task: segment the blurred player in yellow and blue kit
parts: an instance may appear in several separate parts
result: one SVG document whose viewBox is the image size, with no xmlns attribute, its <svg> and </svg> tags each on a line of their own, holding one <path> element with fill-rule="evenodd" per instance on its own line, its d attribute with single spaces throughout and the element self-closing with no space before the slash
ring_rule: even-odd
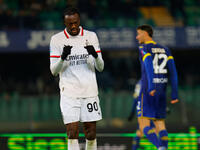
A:
<svg viewBox="0 0 200 150">
<path fill-rule="evenodd" d="M 128 118 L 128 121 L 130 121 L 134 118 L 136 110 L 136 108 L 138 104 L 140 91 L 141 89 L 141 80 L 139 80 L 135 86 L 135 89 L 133 95 L 133 102 L 131 112 Z M 137 122 L 136 137 L 133 138 L 132 145 L 132 150 L 137 150 L 140 146 L 140 140 L 143 136 L 143 134 L 141 130 L 139 129 L 139 125 Z M 152 120 L 151 119 L 150 126 L 150 127 L 154 128 L 155 126 Z"/>
<path fill-rule="evenodd" d="M 168 147 L 168 133 L 165 126 L 166 108 L 166 91 L 168 80 L 168 74 L 170 75 L 172 91 L 171 98 L 171 103 L 178 103 L 178 78 L 174 60 L 169 49 L 168 48 L 156 43 L 152 38 L 153 36 L 153 30 L 151 26 L 147 25 L 142 25 L 137 28 L 137 34 L 136 38 L 139 43 L 139 57 L 141 65 L 141 89 L 139 97 L 138 105 L 137 106 L 138 120 L 140 127 L 140 129 L 151 143 L 155 145 L 159 150 L 166 150 Z M 150 125 L 150 120 L 153 120 L 156 130 L 160 134 L 157 136 L 155 132 Z"/>
</svg>

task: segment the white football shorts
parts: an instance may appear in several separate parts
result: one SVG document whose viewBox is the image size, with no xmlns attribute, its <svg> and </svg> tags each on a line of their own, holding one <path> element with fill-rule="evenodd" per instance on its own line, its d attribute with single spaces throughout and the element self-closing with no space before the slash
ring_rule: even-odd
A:
<svg viewBox="0 0 200 150">
<path fill-rule="evenodd" d="M 82 122 L 88 122 L 97 121 L 102 119 L 102 115 L 98 96 L 94 97 L 84 98 L 77 98 L 67 97 L 67 96 L 62 94 L 61 97 L 60 102 L 60 106 L 64 124 L 66 124 L 79 121 Z"/>
</svg>

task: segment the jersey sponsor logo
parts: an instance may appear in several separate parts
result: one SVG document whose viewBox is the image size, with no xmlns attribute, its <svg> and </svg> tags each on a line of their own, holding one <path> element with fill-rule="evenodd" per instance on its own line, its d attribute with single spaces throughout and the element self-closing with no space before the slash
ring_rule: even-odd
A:
<svg viewBox="0 0 200 150">
<path fill-rule="evenodd" d="M 78 55 L 70 55 L 67 59 L 67 61 L 76 60 L 87 59 L 89 56 L 89 54 L 82 54 Z"/>
<path fill-rule="evenodd" d="M 70 61 L 70 66 L 81 65 L 82 64 L 86 64 L 87 62 L 87 60 L 80 60 L 76 61 Z"/>
<path fill-rule="evenodd" d="M 70 55 L 67 59 L 67 61 L 70 61 L 69 65 L 72 66 L 78 65 L 87 64 L 87 59 L 89 56 L 89 54 L 82 54 L 78 55 Z"/>
<path fill-rule="evenodd" d="M 168 82 L 168 78 L 154 78 L 153 81 L 153 83 L 167 83 Z"/>
</svg>

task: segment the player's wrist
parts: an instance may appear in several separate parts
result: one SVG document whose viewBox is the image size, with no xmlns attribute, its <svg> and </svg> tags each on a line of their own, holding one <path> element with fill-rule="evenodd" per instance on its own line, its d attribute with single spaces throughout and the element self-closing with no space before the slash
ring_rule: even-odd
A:
<svg viewBox="0 0 200 150">
<path fill-rule="evenodd" d="M 62 56 L 60 60 L 64 61 L 65 58 L 63 57 Z"/>
<path fill-rule="evenodd" d="M 62 54 L 61 56 L 61 60 L 63 60 L 63 61 L 67 58 L 69 54 Z"/>
<path fill-rule="evenodd" d="M 60 63 L 63 63 L 65 59 L 63 60 L 61 57 L 60 59 Z"/>
<path fill-rule="evenodd" d="M 93 56 L 96 60 L 98 58 L 98 54 L 95 52 L 93 55 Z"/>
<path fill-rule="evenodd" d="M 61 60 L 63 60 L 63 62 L 66 58 L 66 57 L 63 53 L 61 56 Z"/>
<path fill-rule="evenodd" d="M 101 60 L 100 59 L 97 54 L 97 57 L 94 59 L 97 61 Z"/>
</svg>

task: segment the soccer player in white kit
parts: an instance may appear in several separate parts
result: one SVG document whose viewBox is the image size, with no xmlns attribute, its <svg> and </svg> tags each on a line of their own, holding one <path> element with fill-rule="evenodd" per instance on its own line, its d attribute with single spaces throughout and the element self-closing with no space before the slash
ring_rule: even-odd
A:
<svg viewBox="0 0 200 150">
<path fill-rule="evenodd" d="M 63 31 L 56 34 L 51 37 L 50 46 L 50 69 L 53 75 L 59 75 L 60 79 L 59 83 L 60 91 L 60 106 L 63 118 L 64 124 L 66 125 L 68 140 L 68 150 L 79 150 L 78 136 L 79 134 L 79 121 L 83 123 L 83 129 L 85 134 L 86 140 L 86 150 L 97 150 L 96 131 L 96 121 L 101 120 L 102 118 L 101 109 L 99 103 L 97 82 L 96 79 L 95 68 L 101 72 L 104 67 L 104 62 L 102 58 L 101 52 L 98 40 L 96 33 L 83 29 L 80 25 L 80 15 L 79 11 L 75 8 L 70 7 L 64 11 L 64 15 L 63 17 L 66 28 Z"/>
</svg>

